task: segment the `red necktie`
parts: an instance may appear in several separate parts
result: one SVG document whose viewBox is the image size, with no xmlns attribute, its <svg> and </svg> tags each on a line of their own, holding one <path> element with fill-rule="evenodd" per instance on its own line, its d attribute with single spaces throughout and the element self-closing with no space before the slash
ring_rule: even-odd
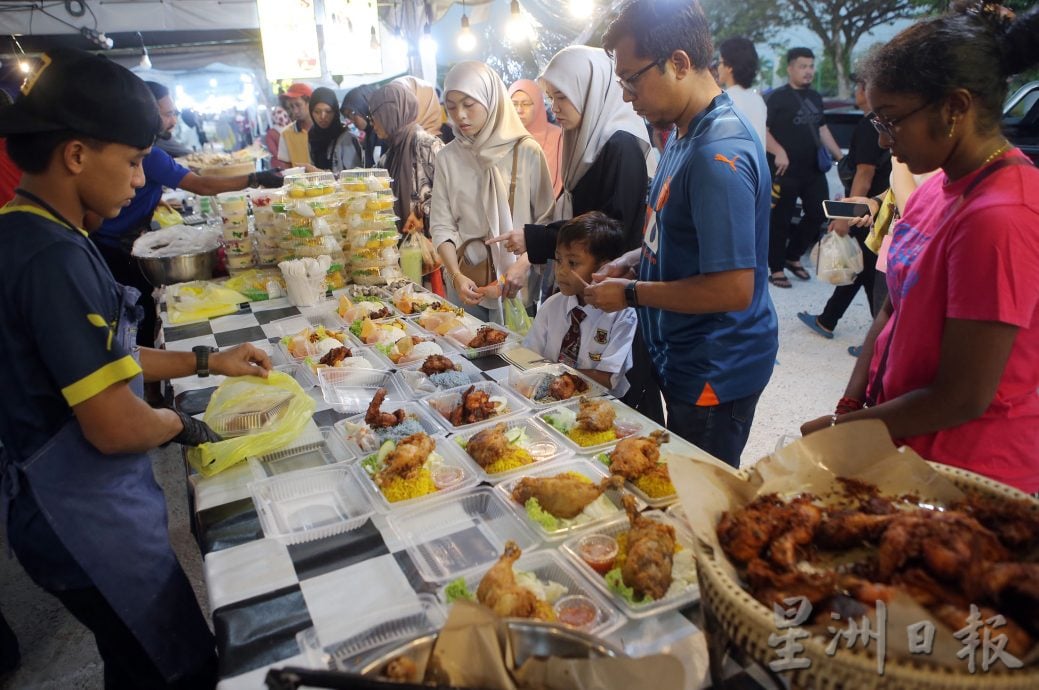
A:
<svg viewBox="0 0 1039 690">
<path fill-rule="evenodd" d="M 573 367 L 577 367 L 577 360 L 579 352 L 581 336 L 580 331 L 580 326 L 586 315 L 579 307 L 575 307 L 569 312 L 570 320 L 570 326 L 562 340 L 558 361 Z"/>
</svg>

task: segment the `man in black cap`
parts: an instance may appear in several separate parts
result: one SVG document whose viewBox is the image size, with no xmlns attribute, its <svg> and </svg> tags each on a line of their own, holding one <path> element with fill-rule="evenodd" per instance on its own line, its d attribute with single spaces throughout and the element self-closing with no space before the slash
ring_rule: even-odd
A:
<svg viewBox="0 0 1039 690">
<path fill-rule="evenodd" d="M 162 123 L 152 92 L 136 76 L 111 61 L 79 51 L 51 51 L 23 87 L 17 103 L 0 108 L 0 136 L 7 136 L 8 153 L 24 173 L 14 199 L 0 210 L 0 361 L 10 364 L 0 384 L 0 518 L 6 521 L 9 542 L 26 572 L 93 632 L 105 667 L 105 688 L 206 688 L 215 682 L 214 642 L 189 583 L 170 547 L 164 497 L 154 479 L 148 450 L 172 441 L 193 446 L 219 439 L 204 423 L 171 409 L 153 409 L 140 399 L 142 382 L 195 374 L 267 375 L 271 364 L 265 353 L 247 344 L 217 354 L 204 347 L 190 354 L 135 347 L 134 334 L 140 315 L 136 290 L 117 283 L 81 226 L 87 213 L 114 218 L 144 183 L 142 164 Z"/>
<path fill-rule="evenodd" d="M 132 245 L 142 232 L 149 230 L 154 212 L 160 201 L 164 188 L 180 188 L 201 196 L 212 196 L 219 193 L 240 190 L 250 186 L 279 187 L 284 183 L 281 176 L 268 171 L 229 177 L 201 176 L 176 163 L 169 154 L 156 146 L 142 161 L 145 183 L 116 217 L 106 220 L 91 237 L 98 247 L 117 281 L 137 288 L 141 293 L 140 305 L 145 309 L 144 317 L 138 330 L 137 343 L 150 348 L 154 343 L 157 322 L 155 304 L 151 295 L 153 288 L 144 277 L 131 253 Z M 161 124 L 157 137 L 164 138 L 169 137 L 177 122 L 178 112 L 170 96 L 168 88 L 156 82 L 145 82 L 158 104 Z"/>
</svg>

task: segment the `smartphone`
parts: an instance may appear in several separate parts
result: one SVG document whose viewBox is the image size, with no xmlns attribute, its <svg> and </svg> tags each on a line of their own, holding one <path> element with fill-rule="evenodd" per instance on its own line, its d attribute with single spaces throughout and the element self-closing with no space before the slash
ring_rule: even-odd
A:
<svg viewBox="0 0 1039 690">
<path fill-rule="evenodd" d="M 868 205 L 861 203 L 857 203 L 838 201 L 824 200 L 822 203 L 825 216 L 831 219 L 848 219 L 859 218 L 870 214 L 870 209 Z"/>
</svg>

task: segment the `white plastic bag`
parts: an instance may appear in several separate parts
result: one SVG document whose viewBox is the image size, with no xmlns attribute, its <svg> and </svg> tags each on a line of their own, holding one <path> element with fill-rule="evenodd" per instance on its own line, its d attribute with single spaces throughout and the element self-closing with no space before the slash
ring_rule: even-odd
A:
<svg viewBox="0 0 1039 690">
<path fill-rule="evenodd" d="M 863 269 L 863 255 L 857 241 L 849 235 L 841 236 L 834 232 L 829 232 L 822 238 L 813 251 L 813 259 L 816 265 L 817 276 L 824 281 L 837 286 L 851 284 Z"/>
</svg>

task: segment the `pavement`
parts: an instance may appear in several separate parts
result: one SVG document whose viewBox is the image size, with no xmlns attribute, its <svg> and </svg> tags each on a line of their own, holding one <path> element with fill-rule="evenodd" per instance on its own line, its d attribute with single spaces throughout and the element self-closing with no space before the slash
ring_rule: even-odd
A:
<svg viewBox="0 0 1039 690">
<path fill-rule="evenodd" d="M 845 386 L 854 362 L 846 348 L 860 344 L 871 322 L 865 297 L 860 292 L 835 331 L 834 339 L 826 340 L 802 324 L 795 315 L 800 311 L 820 313 L 833 287 L 816 280 L 804 282 L 792 277 L 792 289 L 769 288 L 779 316 L 780 349 L 773 377 L 760 399 L 752 431 L 741 462 L 746 466 L 773 451 L 782 437 L 797 434 L 801 422 L 831 413 Z M 7 545 L 0 535 L 0 608 L 18 637 L 22 652 L 21 666 L 12 673 L 0 675 L 0 688 L 28 688 L 72 690 L 102 688 L 102 666 L 90 633 L 63 609 L 57 600 L 42 591 L 27 578 L 14 558 L 6 557 Z M 207 610 L 201 559 L 188 522 L 185 474 L 179 448 L 175 446 L 153 452 L 153 464 L 157 479 L 167 496 L 172 544 L 192 583 L 203 609 Z"/>
</svg>

